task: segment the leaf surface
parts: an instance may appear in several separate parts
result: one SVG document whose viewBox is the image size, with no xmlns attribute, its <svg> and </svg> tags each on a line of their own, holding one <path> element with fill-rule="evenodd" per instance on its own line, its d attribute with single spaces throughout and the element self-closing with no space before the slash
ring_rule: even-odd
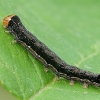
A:
<svg viewBox="0 0 100 100">
<path fill-rule="evenodd" d="M 19 0 L 15 1 L 11 0 L 5 1 L 7 0 L 2 0 L 4 1 L 0 1 L 1 5 L 0 10 L 1 14 L 0 19 L 1 20 L 5 17 L 10 14 L 14 14 L 18 15 L 23 23 L 27 29 L 31 32 L 40 40 L 44 43 L 60 57 L 69 64 L 71 65 L 75 65 L 80 68 L 86 70 L 96 73 L 100 73 L 99 63 L 100 55 L 100 50 L 99 52 L 100 46 L 100 13 L 99 12 L 100 6 L 99 7 L 100 1 L 96 0 L 91 0 L 85 1 L 87 0 L 71 0 L 73 1 L 67 0 L 29 0 L 31 1 Z M 91 85 L 88 89 L 84 89 L 80 83 L 76 83 L 74 86 L 70 86 L 68 81 L 62 78 L 61 78 L 57 81 L 53 72 L 51 71 L 50 70 L 47 74 L 44 70 L 44 66 L 37 60 L 23 47 L 19 44 L 11 44 L 11 41 L 15 38 L 10 34 L 6 34 L 4 31 L 6 30 L 2 27 L 2 23 L 0 23 L 0 81 L 3 86 L 10 92 L 15 95 L 21 100 L 68 100 L 91 100 L 98 100 L 99 97 L 100 99 L 100 90 L 99 88 L 91 87 Z"/>
</svg>

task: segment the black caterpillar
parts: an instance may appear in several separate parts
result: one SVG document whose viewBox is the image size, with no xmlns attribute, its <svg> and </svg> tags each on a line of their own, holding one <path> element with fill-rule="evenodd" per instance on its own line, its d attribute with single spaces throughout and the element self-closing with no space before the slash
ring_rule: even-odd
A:
<svg viewBox="0 0 100 100">
<path fill-rule="evenodd" d="M 58 77 L 62 77 L 66 79 L 71 80 L 71 84 L 74 84 L 74 81 L 78 81 L 82 83 L 83 83 L 84 87 L 87 88 L 89 84 L 90 85 L 93 85 L 97 87 L 100 87 L 100 74 L 95 74 L 91 72 L 83 70 L 71 65 L 69 65 L 61 59 L 52 51 L 43 43 L 40 41 L 24 27 L 18 16 L 14 15 L 10 15 L 6 17 L 3 20 L 3 25 L 15 38 L 16 42 L 20 43 L 22 45 L 28 50 L 29 50 L 32 55 L 40 61 L 44 65 L 46 69 L 51 69 Z"/>
</svg>

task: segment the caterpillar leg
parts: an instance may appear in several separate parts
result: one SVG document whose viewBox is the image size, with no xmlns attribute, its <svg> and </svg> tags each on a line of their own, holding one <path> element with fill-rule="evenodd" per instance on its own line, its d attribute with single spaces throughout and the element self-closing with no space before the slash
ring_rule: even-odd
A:
<svg viewBox="0 0 100 100">
<path fill-rule="evenodd" d="M 46 70 L 48 71 L 48 69 L 52 70 L 57 76 L 59 76 L 58 72 L 51 64 L 48 64 L 44 65 Z"/>
<path fill-rule="evenodd" d="M 17 43 L 17 40 L 15 39 L 10 43 L 13 44 Z"/>
<path fill-rule="evenodd" d="M 57 81 L 59 78 L 60 77 L 56 75 L 54 79 L 54 81 Z"/>
<path fill-rule="evenodd" d="M 74 85 L 75 81 L 74 80 L 70 80 L 70 85 Z"/>
<path fill-rule="evenodd" d="M 12 32 L 8 30 L 5 30 L 4 32 L 9 34 L 10 33 Z"/>
<path fill-rule="evenodd" d="M 45 67 L 44 70 L 46 72 L 48 72 L 49 69 Z"/>
<path fill-rule="evenodd" d="M 84 88 L 88 88 L 89 85 L 87 85 L 89 84 L 84 82 L 83 85 Z"/>
</svg>

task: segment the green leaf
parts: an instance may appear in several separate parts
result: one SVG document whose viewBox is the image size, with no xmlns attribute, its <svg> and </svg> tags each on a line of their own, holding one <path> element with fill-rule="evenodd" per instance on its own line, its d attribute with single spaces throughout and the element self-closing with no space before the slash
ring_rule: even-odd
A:
<svg viewBox="0 0 100 100">
<path fill-rule="evenodd" d="M 31 0 L 27 1 L 23 0 L 4 0 L 0 1 L 1 6 L 0 7 L 0 20 L 3 20 L 3 18 L 10 14 L 14 14 L 18 15 L 23 23 L 27 29 L 31 32 L 40 40 L 44 43 L 60 57 L 69 64 L 78 66 L 79 68 L 90 71 L 96 73 L 100 73 L 99 63 L 100 55 L 100 50 L 99 52 L 100 46 L 100 10 L 99 12 L 100 6 L 100 1 L 96 0 L 87 0 L 89 1 L 83 0 Z M 11 41 L 13 41 L 14 37 L 10 34 L 3 32 L 6 30 L 2 27 L 2 23 L 0 23 L 0 77 L 0 81 L 3 86 L 11 93 L 15 95 L 18 99 L 23 100 L 74 100 L 98 100 L 98 98 L 100 98 L 99 92 L 100 94 L 100 89 L 95 87 L 89 86 L 89 88 L 85 90 L 81 84 L 77 82 L 74 86 L 69 86 L 69 81 L 62 78 L 58 79 L 60 80 L 55 80 L 55 76 L 53 72 L 51 71 L 50 70 L 47 74 L 44 70 L 44 66 L 37 60 L 23 47 L 19 44 L 11 44 Z"/>
</svg>

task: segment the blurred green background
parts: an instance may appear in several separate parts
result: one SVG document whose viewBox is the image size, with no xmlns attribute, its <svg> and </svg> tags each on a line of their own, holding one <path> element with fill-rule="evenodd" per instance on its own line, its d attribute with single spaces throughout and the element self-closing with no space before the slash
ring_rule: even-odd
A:
<svg viewBox="0 0 100 100">
<path fill-rule="evenodd" d="M 96 73 L 100 73 L 100 50 L 99 52 L 100 46 L 100 1 L 98 0 L 42 0 L 28 0 L 30 1 L 24 0 L 0 0 L 0 21 L 1 19 L 0 28 L 0 81 L 2 85 L 0 87 L 0 100 L 41 100 L 85 100 L 99 100 L 100 96 L 100 89 L 95 87 L 89 87 L 88 89 L 84 89 L 80 83 L 76 83 L 74 86 L 70 86 L 68 81 L 62 78 L 61 77 L 58 81 L 54 81 L 55 75 L 50 71 L 46 73 L 42 64 L 38 61 L 26 50 L 19 44 L 11 44 L 14 38 L 9 34 L 5 33 L 5 29 L 3 28 L 2 23 L 3 18 L 10 14 L 14 14 L 18 15 L 23 23 L 27 29 L 31 32 L 40 40 L 44 43 L 59 56 L 65 61 L 69 64 L 78 66 L 79 68 L 90 71 Z"/>
</svg>

